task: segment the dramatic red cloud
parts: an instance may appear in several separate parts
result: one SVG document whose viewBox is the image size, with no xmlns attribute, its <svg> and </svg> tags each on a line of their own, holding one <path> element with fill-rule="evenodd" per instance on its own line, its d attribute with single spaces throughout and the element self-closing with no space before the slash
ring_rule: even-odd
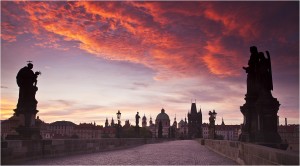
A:
<svg viewBox="0 0 300 166">
<path fill-rule="evenodd" d="M 2 25 L 3 32 L 0 38 L 12 42 L 17 40 L 16 36 L 25 33 L 31 33 L 39 41 L 34 45 L 43 47 L 67 50 L 70 48 L 65 48 L 59 43 L 66 41 L 74 41 L 78 42 L 77 47 L 99 57 L 114 60 L 127 61 L 142 64 L 158 72 L 157 78 L 167 78 L 164 74 L 176 73 L 176 76 L 188 76 L 197 73 L 201 70 L 203 75 L 208 71 L 217 76 L 225 77 L 238 75 L 241 65 L 244 64 L 238 56 L 243 54 L 235 45 L 246 45 L 259 39 L 266 30 L 260 27 L 260 23 L 266 19 L 261 16 L 265 11 L 264 7 L 258 8 L 242 2 L 237 3 L 195 2 L 95 2 L 81 1 L 79 2 L 19 2 L 15 4 L 11 2 L 4 2 L 4 14 L 9 16 L 21 23 L 20 17 L 23 21 L 23 25 L 18 25 L 17 33 L 12 23 L 4 21 Z M 11 11 L 12 6 L 19 8 L 25 13 L 18 18 L 17 13 Z M 286 39 L 280 32 L 277 38 L 284 42 Z M 268 9 L 272 12 L 280 9 L 276 6 Z M 227 40 L 228 37 L 234 37 L 234 39 Z M 270 35 L 265 37 L 274 37 Z"/>
<path fill-rule="evenodd" d="M 215 74 L 223 77 L 228 76 L 232 76 L 237 75 L 240 73 L 235 69 L 240 69 L 243 64 L 241 62 L 237 57 L 238 53 L 234 50 L 229 50 L 225 48 L 224 48 L 222 44 L 220 44 L 220 38 L 213 41 L 208 41 L 206 46 L 205 47 L 205 48 L 208 52 L 209 53 L 203 56 L 203 60 L 212 74 Z"/>
</svg>

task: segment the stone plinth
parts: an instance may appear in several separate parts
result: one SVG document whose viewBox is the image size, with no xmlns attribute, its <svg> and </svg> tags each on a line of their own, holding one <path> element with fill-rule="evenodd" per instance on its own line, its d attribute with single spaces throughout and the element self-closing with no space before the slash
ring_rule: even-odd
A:
<svg viewBox="0 0 300 166">
<path fill-rule="evenodd" d="M 15 113 L 14 115 L 18 121 L 19 126 L 15 129 L 18 134 L 16 135 L 8 135 L 6 139 L 17 140 L 35 140 L 42 139 L 41 135 L 40 134 L 40 128 L 35 124 L 36 116 L 37 112 L 38 114 L 38 110 L 34 110 L 28 111 L 20 109 L 14 109 Z"/>
<path fill-rule="evenodd" d="M 275 98 L 270 94 L 262 94 L 256 99 L 247 97 L 245 98 L 246 102 L 241 108 L 241 112 L 243 113 L 244 117 L 244 125 L 242 129 L 242 133 L 240 136 L 240 140 L 244 142 L 250 142 L 258 144 L 275 148 L 284 148 L 288 147 L 280 142 L 282 142 L 280 136 L 277 131 L 277 115 L 280 105 L 277 99 Z"/>
</svg>

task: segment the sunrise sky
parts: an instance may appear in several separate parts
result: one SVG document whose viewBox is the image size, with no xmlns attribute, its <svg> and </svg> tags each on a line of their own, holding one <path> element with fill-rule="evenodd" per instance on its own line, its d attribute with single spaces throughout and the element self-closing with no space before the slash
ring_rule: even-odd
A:
<svg viewBox="0 0 300 166">
<path fill-rule="evenodd" d="M 42 72 L 38 79 L 38 91 L 36 97 L 38 101 L 38 115 L 43 120 L 50 123 L 59 120 L 68 120 L 76 123 L 85 122 L 95 122 L 103 126 L 106 117 L 116 119 L 116 114 L 119 109 L 122 114 L 121 120 L 123 125 L 127 118 L 133 125 L 136 112 L 155 119 L 163 106 L 170 118 L 172 124 L 176 113 L 177 121 L 183 120 L 191 106 L 191 99 L 196 99 L 197 109 L 201 107 L 203 115 L 203 122 L 208 122 L 208 111 L 215 109 L 218 114 L 216 123 L 220 124 L 223 116 L 225 124 L 241 124 L 243 120 L 240 108 L 245 102 L 246 84 L 246 74 L 242 68 L 247 65 L 250 56 L 249 47 L 253 45 L 257 46 L 259 51 L 269 51 L 272 59 L 273 83 L 274 87 L 273 96 L 278 99 L 281 105 L 279 111 L 280 123 L 284 123 L 284 117 L 288 118 L 288 123 L 299 123 L 299 2 L 141 2 L 5 2 L 1 2 L 1 120 L 9 118 L 16 106 L 18 97 L 18 87 L 16 83 L 16 75 L 19 69 L 25 66 L 27 60 L 32 60 L 34 65 L 33 70 Z"/>
</svg>

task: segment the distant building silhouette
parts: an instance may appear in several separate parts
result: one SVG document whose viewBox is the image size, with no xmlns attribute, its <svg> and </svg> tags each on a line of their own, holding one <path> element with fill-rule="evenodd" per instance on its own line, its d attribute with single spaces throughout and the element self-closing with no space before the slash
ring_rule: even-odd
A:
<svg viewBox="0 0 300 166">
<path fill-rule="evenodd" d="M 241 125 L 225 125 L 223 118 L 222 117 L 222 121 L 221 125 L 216 125 L 215 131 L 217 135 L 222 137 L 222 139 L 226 140 L 230 140 L 237 141 L 239 137 L 239 135 L 241 132 Z"/>
<path fill-rule="evenodd" d="M 56 138 L 71 138 L 71 136 L 72 136 L 74 132 L 74 128 L 76 125 L 75 123 L 68 121 L 55 121 L 57 122 L 50 123 L 49 128 L 50 131 L 54 132 L 54 134 L 55 134 L 53 138 L 55 139 Z"/>
<path fill-rule="evenodd" d="M 241 125 L 225 125 L 224 121 L 223 120 L 221 125 L 216 125 L 215 128 L 215 132 L 217 136 L 217 140 L 218 139 L 230 140 L 237 141 L 241 132 Z M 209 124 L 205 123 L 202 124 L 203 138 L 205 139 L 209 139 Z"/>
<path fill-rule="evenodd" d="M 105 138 L 115 138 L 116 132 L 116 128 L 113 126 L 107 126 L 109 127 L 104 127 L 103 129 L 102 136 L 100 137 Z"/>
<path fill-rule="evenodd" d="M 191 109 L 189 113 L 188 114 L 188 137 L 191 138 L 202 138 L 202 115 L 201 108 L 197 113 L 196 103 L 192 103 L 191 105 Z"/>
<path fill-rule="evenodd" d="M 162 127 L 162 137 L 168 137 L 169 133 L 170 122 L 170 118 L 169 117 L 167 113 L 166 115 L 164 108 L 162 108 L 161 111 L 162 112 L 158 114 L 155 121 L 156 129 L 156 133 L 158 133 L 159 124 L 161 121 Z"/>
<path fill-rule="evenodd" d="M 178 133 L 177 135 L 178 132 L 177 131 L 177 127 L 176 114 L 175 116 L 174 121 L 172 126 L 170 126 L 169 131 L 169 138 L 177 138 Z"/>
<path fill-rule="evenodd" d="M 131 126 L 129 120 L 125 120 L 125 126 L 124 124 L 123 128 L 129 128 Z"/>
<path fill-rule="evenodd" d="M 113 119 L 112 117 L 111 124 L 112 127 L 116 125 L 115 124 Z"/>
<path fill-rule="evenodd" d="M 153 123 L 152 118 L 150 115 L 149 125 L 148 129 L 151 131 L 153 139 L 154 138 L 158 137 L 157 136 L 156 129 L 157 126 Z"/>
<path fill-rule="evenodd" d="M 146 127 L 147 125 L 147 119 L 145 115 L 145 113 L 142 119 L 142 127 Z"/>
<path fill-rule="evenodd" d="M 80 123 L 80 124 L 75 126 L 74 129 L 74 135 L 78 136 L 79 139 L 98 139 L 102 137 L 103 127 L 104 126 L 98 126 L 94 123 L 95 124 L 89 123 Z"/>
<path fill-rule="evenodd" d="M 150 116 L 149 126 L 152 126 L 153 124 L 152 117 Z"/>
<path fill-rule="evenodd" d="M 299 124 L 287 124 L 287 120 L 285 117 L 285 125 L 279 125 L 278 128 L 278 132 L 281 137 L 281 138 L 283 142 L 288 144 L 288 146 L 287 151 L 291 151 L 299 153 Z"/>
<path fill-rule="evenodd" d="M 178 126 L 177 133 L 178 131 L 177 137 L 179 137 L 181 139 L 187 139 L 188 135 L 188 124 L 186 120 L 186 117 L 184 122 L 182 119 L 178 124 Z"/>
<path fill-rule="evenodd" d="M 109 126 L 108 119 L 109 118 L 106 118 L 105 125 L 105 127 L 108 127 Z"/>
<path fill-rule="evenodd" d="M 173 126 L 176 130 L 177 128 L 177 126 L 176 115 L 175 116 L 173 124 Z"/>
</svg>

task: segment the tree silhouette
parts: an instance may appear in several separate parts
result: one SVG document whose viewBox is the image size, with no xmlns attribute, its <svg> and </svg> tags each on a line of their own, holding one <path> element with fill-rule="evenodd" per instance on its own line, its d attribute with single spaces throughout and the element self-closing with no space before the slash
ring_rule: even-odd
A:
<svg viewBox="0 0 300 166">
<path fill-rule="evenodd" d="M 162 122 L 160 120 L 158 130 L 158 138 L 162 138 Z"/>
</svg>

